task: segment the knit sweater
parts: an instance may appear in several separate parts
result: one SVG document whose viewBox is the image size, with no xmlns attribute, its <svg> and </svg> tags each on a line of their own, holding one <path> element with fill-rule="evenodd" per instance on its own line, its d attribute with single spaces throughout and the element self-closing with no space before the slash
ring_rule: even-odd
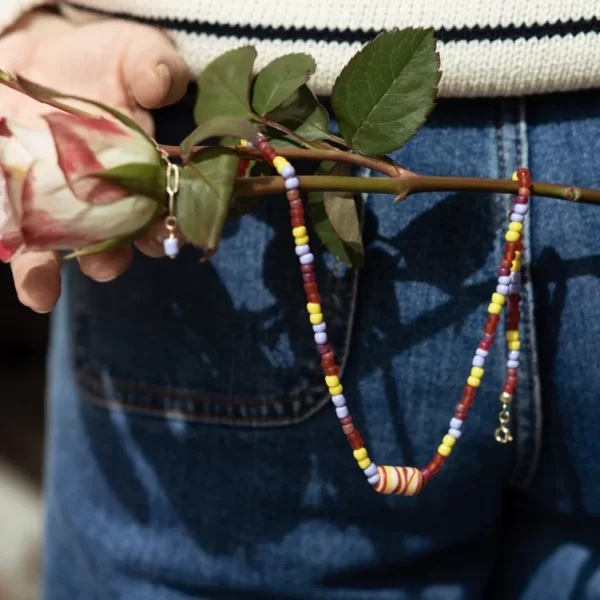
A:
<svg viewBox="0 0 600 600">
<path fill-rule="evenodd" d="M 600 0 L 236 0 L 0 0 L 0 31 L 24 12 L 39 4 L 55 4 L 69 18 L 79 22 L 91 19 L 116 17 L 165 28 L 195 75 L 216 57 L 235 47 L 252 43 L 258 50 L 257 69 L 284 53 L 307 52 L 316 58 L 318 69 L 310 83 L 317 94 L 328 95 L 337 75 L 352 55 L 380 31 L 396 27 L 435 27 L 443 72 L 440 88 L 441 96 L 503 96 L 585 89 L 600 87 Z"/>
</svg>

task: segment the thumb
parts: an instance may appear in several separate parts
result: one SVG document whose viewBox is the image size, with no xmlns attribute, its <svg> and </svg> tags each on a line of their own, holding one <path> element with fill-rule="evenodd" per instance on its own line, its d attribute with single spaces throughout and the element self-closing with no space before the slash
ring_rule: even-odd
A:
<svg viewBox="0 0 600 600">
<path fill-rule="evenodd" d="M 190 73 L 188 67 L 166 35 L 158 29 L 140 25 L 135 27 L 130 36 L 125 47 L 122 68 L 122 74 L 125 86 L 130 92 L 134 100 L 141 106 L 148 109 L 152 109 L 178 102 L 186 92 L 190 79 Z"/>
</svg>

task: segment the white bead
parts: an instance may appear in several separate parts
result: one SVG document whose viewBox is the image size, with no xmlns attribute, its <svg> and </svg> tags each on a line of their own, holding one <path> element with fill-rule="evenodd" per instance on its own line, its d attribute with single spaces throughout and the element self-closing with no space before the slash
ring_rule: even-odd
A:
<svg viewBox="0 0 600 600">
<path fill-rule="evenodd" d="M 520 351 L 516 350 L 514 350 L 509 352 L 508 357 L 511 360 L 519 360 L 520 355 Z"/>
<path fill-rule="evenodd" d="M 519 361 L 515 360 L 508 360 L 506 364 L 506 366 L 507 368 L 516 369 L 519 367 Z"/>
<path fill-rule="evenodd" d="M 325 344 L 327 341 L 327 334 L 323 332 L 319 332 L 314 335 L 315 342 L 318 344 Z"/>
<path fill-rule="evenodd" d="M 375 463 L 371 463 L 365 470 L 364 468 L 364 472 L 367 477 L 371 477 L 377 474 L 377 466 Z"/>
<path fill-rule="evenodd" d="M 380 476 L 381 475 L 377 474 L 370 477 L 369 476 L 368 481 L 372 486 L 376 486 L 379 482 L 380 480 Z"/>
<path fill-rule="evenodd" d="M 451 429 L 460 430 L 464 422 L 465 421 L 456 418 L 452 418 L 450 422 L 450 427 Z"/>
<path fill-rule="evenodd" d="M 336 413 L 339 419 L 343 419 L 349 415 L 349 411 L 347 407 L 344 406 L 336 408 Z"/>
<path fill-rule="evenodd" d="M 472 365 L 478 367 L 484 367 L 485 363 L 485 359 L 482 357 L 477 355 L 473 357 L 472 364 Z"/>
<path fill-rule="evenodd" d="M 309 245 L 305 244 L 304 245 L 296 246 L 295 251 L 297 255 L 298 256 L 302 256 L 307 254 L 310 253 L 310 249 Z"/>
<path fill-rule="evenodd" d="M 343 394 L 338 394 L 340 395 L 332 396 L 332 400 L 333 404 L 337 407 L 341 407 L 346 405 L 346 403 L 345 398 Z"/>
<path fill-rule="evenodd" d="M 502 276 L 498 277 L 498 284 L 503 285 L 509 285 L 511 281 L 511 277 L 509 276 Z"/>
<path fill-rule="evenodd" d="M 314 261 L 314 256 L 311 252 L 300 257 L 300 263 L 303 264 L 312 264 Z"/>
<path fill-rule="evenodd" d="M 166 256 L 173 258 L 178 254 L 179 250 L 179 243 L 177 237 L 168 237 L 163 241 L 163 245 L 164 251 Z"/>
<path fill-rule="evenodd" d="M 461 437 L 462 433 L 460 430 L 454 428 L 450 428 L 448 432 L 449 435 L 454 438 L 458 440 Z"/>
<path fill-rule="evenodd" d="M 327 331 L 326 330 L 326 323 L 324 322 L 322 323 L 317 325 L 313 325 L 313 330 L 315 333 L 319 333 Z"/>
<path fill-rule="evenodd" d="M 513 213 L 511 216 L 511 221 L 514 222 L 524 222 L 524 215 L 521 215 L 517 213 Z"/>
<path fill-rule="evenodd" d="M 489 354 L 489 351 L 479 348 L 477 348 L 476 353 L 479 357 L 480 356 L 484 358 L 487 358 Z"/>
<path fill-rule="evenodd" d="M 496 289 L 496 292 L 504 296 L 505 296 L 508 294 L 509 290 L 509 286 L 507 285 L 499 284 Z"/>
</svg>

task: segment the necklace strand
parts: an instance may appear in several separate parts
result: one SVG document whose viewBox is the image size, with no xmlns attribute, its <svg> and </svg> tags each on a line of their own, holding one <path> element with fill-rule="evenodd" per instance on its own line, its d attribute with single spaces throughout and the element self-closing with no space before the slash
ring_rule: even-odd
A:
<svg viewBox="0 0 600 600">
<path fill-rule="evenodd" d="M 379 493 L 412 496 L 418 494 L 426 483 L 439 471 L 461 436 L 463 426 L 485 372 L 485 364 L 494 340 L 504 305 L 507 312 L 507 344 L 508 356 L 504 386 L 499 398 L 502 408 L 499 414 L 500 425 L 495 432 L 496 440 L 501 443 L 513 441 L 509 425 L 514 394 L 516 390 L 520 351 L 518 326 L 520 321 L 521 257 L 523 249 L 523 220 L 528 211 L 531 181 L 529 171 L 524 168 L 518 169 L 512 177 L 520 183 L 518 196 L 510 205 L 503 257 L 499 265 L 496 291 L 492 295 L 482 337 L 473 357 L 471 370 L 449 426 L 432 460 L 423 468 L 391 466 L 378 466 L 371 460 L 364 442 L 349 412 L 340 378 L 340 367 L 336 364 L 334 353 L 328 342 L 327 327 L 324 319 L 309 238 L 304 217 L 304 209 L 299 190 L 300 183 L 294 168 L 285 158 L 281 157 L 263 135 L 259 134 L 255 144 L 264 159 L 273 166 L 284 179 L 290 210 L 291 226 L 307 301 L 307 309 L 327 386 L 338 418 L 358 464 L 371 486 Z M 244 176 L 249 166 L 249 161 L 240 161 L 238 177 Z M 249 141 L 242 140 L 243 146 L 253 146 Z"/>
</svg>

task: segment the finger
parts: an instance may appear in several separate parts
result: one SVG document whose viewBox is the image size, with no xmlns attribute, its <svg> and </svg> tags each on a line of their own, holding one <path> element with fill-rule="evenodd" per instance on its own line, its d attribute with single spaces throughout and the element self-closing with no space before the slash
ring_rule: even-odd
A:
<svg viewBox="0 0 600 600">
<path fill-rule="evenodd" d="M 152 28 L 140 26 L 133 31 L 129 42 L 126 47 L 123 62 L 123 75 L 124 83 L 136 102 L 144 108 L 151 109 L 175 103 L 185 94 L 190 78 L 189 69 L 169 39 L 160 31 Z"/>
<path fill-rule="evenodd" d="M 165 256 L 165 252 L 163 242 L 169 236 L 169 232 L 163 220 L 160 220 L 155 223 L 147 234 L 143 237 L 135 242 L 136 247 L 142 252 L 148 256 L 153 258 L 157 258 Z M 177 228 L 174 233 L 179 242 L 179 247 L 183 246 L 185 242 L 180 230 Z"/>
<path fill-rule="evenodd" d="M 61 290 L 60 263 L 60 254 L 53 252 L 30 252 L 17 257 L 11 262 L 11 266 L 16 290 L 21 303 L 39 313 L 46 313 L 53 309 L 60 296 Z"/>
<path fill-rule="evenodd" d="M 101 253 L 79 257 L 79 262 L 81 270 L 85 275 L 98 282 L 107 282 L 113 280 L 124 273 L 130 265 L 132 260 L 132 254 L 131 247 L 128 246 L 123 248 Z"/>
</svg>

